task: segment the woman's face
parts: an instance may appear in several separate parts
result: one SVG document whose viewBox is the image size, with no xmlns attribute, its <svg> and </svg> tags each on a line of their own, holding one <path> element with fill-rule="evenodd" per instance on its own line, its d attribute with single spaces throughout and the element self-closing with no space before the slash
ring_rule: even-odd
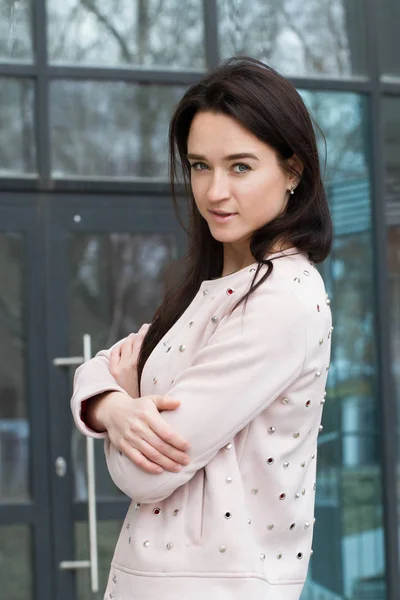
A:
<svg viewBox="0 0 400 600">
<path fill-rule="evenodd" d="M 191 185 L 197 208 L 208 224 L 213 237 L 220 242 L 233 244 L 248 240 L 254 231 L 272 220 L 284 210 L 294 183 L 294 178 L 280 167 L 274 149 L 261 141 L 231 117 L 211 112 L 199 112 L 194 117 L 188 137 L 188 157 L 191 167 Z"/>
</svg>

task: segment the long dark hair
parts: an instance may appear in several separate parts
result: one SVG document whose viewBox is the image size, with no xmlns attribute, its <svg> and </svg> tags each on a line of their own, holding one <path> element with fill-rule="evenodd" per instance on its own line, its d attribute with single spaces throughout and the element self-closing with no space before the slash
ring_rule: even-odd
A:
<svg viewBox="0 0 400 600">
<path fill-rule="evenodd" d="M 223 244 L 212 237 L 208 225 L 197 209 L 190 186 L 190 165 L 187 159 L 187 143 L 190 127 L 196 113 L 200 111 L 210 111 L 232 117 L 260 140 L 275 150 L 281 167 L 288 172 L 293 172 L 287 161 L 292 157 L 297 157 L 303 165 L 302 173 L 294 173 L 300 178 L 294 196 L 290 196 L 283 213 L 253 233 L 250 242 L 250 251 L 258 265 L 250 290 L 240 299 L 235 308 L 249 297 L 269 276 L 273 268 L 272 260 L 266 258 L 278 240 L 284 240 L 286 244 L 308 254 L 310 261 L 318 263 L 324 260 L 329 253 L 332 242 L 332 222 L 321 176 L 318 152 L 312 119 L 307 110 L 300 95 L 291 83 L 274 70 L 260 61 L 246 57 L 238 57 L 227 60 L 217 69 L 189 88 L 177 106 L 172 117 L 169 130 L 170 172 L 172 198 L 178 214 L 178 188 L 183 183 L 184 196 L 188 204 L 189 222 L 188 234 L 189 248 L 185 260 L 185 271 L 180 280 L 168 289 L 143 342 L 138 365 L 139 381 L 145 363 L 153 349 L 184 312 L 195 296 L 202 282 L 221 275 L 223 266 Z M 255 284 L 261 264 L 268 264 L 267 272 Z"/>
</svg>

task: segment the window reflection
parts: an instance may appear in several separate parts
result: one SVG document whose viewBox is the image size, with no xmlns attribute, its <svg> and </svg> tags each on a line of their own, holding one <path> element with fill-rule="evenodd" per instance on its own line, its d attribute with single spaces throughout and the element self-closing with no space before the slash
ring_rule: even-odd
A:
<svg viewBox="0 0 400 600">
<path fill-rule="evenodd" d="M 383 104 L 384 129 L 385 141 L 385 211 L 387 231 L 388 265 L 390 288 L 390 321 L 391 343 L 392 371 L 398 410 L 397 411 L 397 431 L 400 432 L 400 117 L 400 98 L 385 98 Z M 400 477 L 397 484 L 398 493 L 398 513 L 400 519 Z M 398 439 L 398 452 L 400 449 L 400 439 Z M 400 465 L 400 453 L 397 460 Z"/>
<path fill-rule="evenodd" d="M 21 61 L 30 62 L 32 59 L 32 46 L 31 25 L 32 9 L 31 0 L 0 0 L 0 61 Z"/>
<path fill-rule="evenodd" d="M 23 260 L 24 248 L 23 238 L 20 234 L 0 233 L 0 281 L 8 284 L 0 286 L 0 502 L 20 502 L 29 500 L 29 427 L 27 416 L 25 362 L 25 343 L 22 283 L 24 264 Z"/>
<path fill-rule="evenodd" d="M 19 80 L 9 78 L 0 80 L 0 175 L 28 174 L 35 171 L 34 110 L 34 85 L 30 80 Z"/>
<path fill-rule="evenodd" d="M 319 437 L 316 506 L 316 526 L 313 545 L 314 552 L 302 600 L 315 600 L 321 597 L 352 600 L 362 597 L 385 598 L 385 593 L 381 482 L 376 387 L 376 362 L 374 336 L 373 269 L 371 222 L 371 193 L 367 161 L 368 141 L 365 137 L 367 113 L 367 103 L 364 97 L 346 93 L 314 93 L 306 91 L 300 93 L 326 136 L 328 161 L 325 176 L 325 184 L 333 217 L 335 237 L 332 253 L 320 268 L 330 296 L 333 316 L 332 355 L 322 422 L 325 428 Z M 322 159 L 325 152 L 322 137 L 318 134 Z"/>
<path fill-rule="evenodd" d="M 135 65 L 148 67 L 163 66 L 175 68 L 200 69 L 204 67 L 204 48 L 203 5 L 202 0 L 185 0 L 183 11 L 181 0 L 115 0 L 93 0 L 89 2 L 81 0 L 47 0 L 48 20 L 49 55 L 52 62 L 95 64 L 99 66 Z"/>
<path fill-rule="evenodd" d="M 219 16 L 218 20 L 221 56 L 226 57 L 234 55 L 249 55 L 261 59 L 285 74 L 297 76 L 319 75 L 342 76 L 366 73 L 365 47 L 366 37 L 364 18 L 365 12 L 364 0 L 309 0 L 305 2 L 301 0 L 253 0 L 250 11 L 247 0 L 218 0 Z"/>
<path fill-rule="evenodd" d="M 168 86 L 127 84 L 123 82 L 114 83 L 59 81 L 51 83 L 51 134 L 53 162 L 53 174 L 57 176 L 80 175 L 84 176 L 97 175 L 103 177 L 167 177 L 167 130 L 170 116 L 174 107 L 184 92 L 184 88 Z"/>
<path fill-rule="evenodd" d="M 23 525 L 0 526 L 0 567 L 1 597 L 8 600 L 33 600 L 33 585 L 34 581 L 32 565 L 32 537 L 30 527 Z"/>
</svg>

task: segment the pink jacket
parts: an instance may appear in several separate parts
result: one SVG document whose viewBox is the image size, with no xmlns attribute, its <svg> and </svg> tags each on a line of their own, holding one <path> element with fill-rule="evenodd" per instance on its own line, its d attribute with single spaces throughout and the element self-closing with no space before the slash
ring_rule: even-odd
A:
<svg viewBox="0 0 400 600">
<path fill-rule="evenodd" d="M 178 473 L 149 474 L 137 467 L 115 449 L 105 434 L 105 452 L 109 472 L 116 485 L 132 499 L 114 554 L 105 599 L 126 600 L 205 600 L 298 600 L 307 574 L 313 534 L 317 439 L 320 427 L 330 355 L 331 312 L 321 276 L 305 255 L 291 248 L 283 257 L 275 255 L 273 274 L 250 297 L 244 314 L 242 305 L 230 315 L 229 310 L 247 289 L 254 274 L 256 264 L 223 278 L 203 282 L 193 302 L 149 357 L 142 375 L 142 395 L 167 394 L 180 400 L 180 408 L 162 414 L 173 428 L 191 443 L 191 462 Z M 109 372 L 109 351 L 102 351 L 76 370 L 72 408 L 77 427 L 86 435 L 101 437 L 88 429 L 80 418 L 81 402 L 105 390 L 121 390 Z"/>
</svg>

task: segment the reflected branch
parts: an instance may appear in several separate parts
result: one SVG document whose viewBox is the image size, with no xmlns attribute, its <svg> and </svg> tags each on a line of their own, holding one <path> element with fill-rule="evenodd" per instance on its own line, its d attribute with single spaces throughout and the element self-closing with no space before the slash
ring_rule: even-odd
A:
<svg viewBox="0 0 400 600">
<path fill-rule="evenodd" d="M 321 60 L 314 54 L 313 54 L 308 44 L 301 28 L 296 25 L 292 16 L 283 4 L 281 7 L 281 12 L 286 21 L 287 26 L 296 34 L 298 38 L 301 42 L 304 49 L 306 58 L 306 63 L 308 60 L 318 73 L 323 71 Z"/>
<path fill-rule="evenodd" d="M 56 58 L 61 55 L 62 57 L 67 36 L 71 28 L 75 26 L 75 20 L 79 12 L 80 8 L 79 4 L 76 4 L 71 11 L 67 20 L 66 21 L 66 25 L 60 35 L 57 45 L 52 52 L 53 58 Z"/>
<path fill-rule="evenodd" d="M 117 41 L 121 50 L 122 55 L 126 62 L 131 63 L 132 61 L 132 56 L 128 47 L 125 41 L 114 26 L 112 24 L 107 17 L 103 14 L 92 0 L 82 0 L 82 4 L 91 12 L 95 15 L 98 20 L 103 24 Z"/>
</svg>

